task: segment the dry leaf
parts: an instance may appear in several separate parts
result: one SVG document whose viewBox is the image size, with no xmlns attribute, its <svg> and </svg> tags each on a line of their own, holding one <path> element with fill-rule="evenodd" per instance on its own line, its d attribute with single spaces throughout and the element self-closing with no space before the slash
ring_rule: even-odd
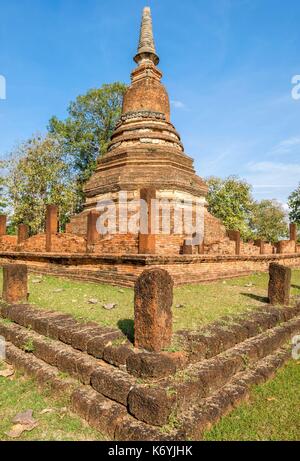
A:
<svg viewBox="0 0 300 461">
<path fill-rule="evenodd" d="M 13 367 L 9 366 L 3 370 L 0 370 L 0 377 L 2 377 L 6 378 L 11 376 L 14 375 L 15 371 L 14 371 Z"/>
<path fill-rule="evenodd" d="M 53 409 L 45 409 L 40 412 L 41 415 L 45 414 L 52 413 L 56 410 Z"/>
<path fill-rule="evenodd" d="M 8 437 L 13 438 L 19 438 L 25 431 L 28 432 L 32 431 L 32 430 L 38 426 L 38 424 L 39 423 L 35 422 L 31 424 L 25 424 L 27 425 L 22 424 L 18 424 L 14 425 L 10 431 L 5 433 Z"/>
</svg>

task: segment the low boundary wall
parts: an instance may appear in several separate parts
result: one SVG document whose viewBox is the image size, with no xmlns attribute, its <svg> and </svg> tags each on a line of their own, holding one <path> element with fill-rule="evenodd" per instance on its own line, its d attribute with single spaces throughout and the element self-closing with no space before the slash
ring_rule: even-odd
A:
<svg viewBox="0 0 300 461">
<path fill-rule="evenodd" d="M 271 262 L 277 262 L 292 268 L 300 268 L 300 254 L 283 254 L 248 256 L 225 256 L 191 255 L 165 256 L 151 255 L 110 255 L 62 254 L 12 252 L 0 252 L 0 266 L 5 264 L 14 263 L 26 264 L 31 272 L 42 273 L 49 275 L 59 276 L 101 283 L 106 283 L 119 286 L 133 286 L 137 278 L 145 268 L 158 267 L 164 268 L 172 275 L 176 286 L 189 284 L 206 282 L 246 275 L 256 272 L 267 272 Z"/>
</svg>

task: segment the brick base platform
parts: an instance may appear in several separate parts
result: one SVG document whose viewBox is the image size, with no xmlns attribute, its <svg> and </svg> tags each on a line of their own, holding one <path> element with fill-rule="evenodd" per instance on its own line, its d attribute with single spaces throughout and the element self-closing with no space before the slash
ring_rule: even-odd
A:
<svg viewBox="0 0 300 461">
<path fill-rule="evenodd" d="M 256 272 L 268 272 L 270 263 L 275 262 L 293 268 L 300 268 L 300 253 L 246 256 L 177 255 L 179 256 L 114 255 L 58 254 L 19 252 L 0 252 L 0 265 L 12 263 L 26 264 L 31 271 L 50 275 L 54 275 L 95 282 L 112 284 L 112 285 L 132 287 L 140 274 L 146 269 L 155 268 L 162 268 L 168 271 L 174 280 L 175 286 L 212 281 L 246 275 Z"/>
</svg>

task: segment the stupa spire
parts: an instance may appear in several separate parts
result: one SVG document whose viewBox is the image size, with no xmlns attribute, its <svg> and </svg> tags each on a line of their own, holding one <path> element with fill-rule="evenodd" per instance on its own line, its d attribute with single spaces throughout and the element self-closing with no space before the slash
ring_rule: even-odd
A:
<svg viewBox="0 0 300 461">
<path fill-rule="evenodd" d="M 151 11 L 150 7 L 144 7 L 141 25 L 140 37 L 137 55 L 134 58 L 135 62 L 139 64 L 144 61 L 151 60 L 156 66 L 159 62 L 159 58 L 156 52 L 153 33 L 152 22 Z"/>
</svg>

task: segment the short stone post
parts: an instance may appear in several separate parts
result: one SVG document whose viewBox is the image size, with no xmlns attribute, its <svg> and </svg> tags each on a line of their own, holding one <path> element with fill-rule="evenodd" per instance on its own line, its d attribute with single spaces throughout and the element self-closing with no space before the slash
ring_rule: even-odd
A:
<svg viewBox="0 0 300 461">
<path fill-rule="evenodd" d="M 29 233 L 29 229 L 27 225 L 23 224 L 20 224 L 18 227 L 18 244 L 21 244 L 25 242 L 28 238 Z"/>
<path fill-rule="evenodd" d="M 143 200 L 147 205 L 147 212 L 146 216 L 142 216 L 143 214 L 143 208 L 141 205 L 141 225 L 143 224 L 143 220 L 148 221 L 145 223 L 149 229 L 140 229 L 139 238 L 139 254 L 155 254 L 156 250 L 156 236 L 152 232 L 152 200 L 156 200 L 156 189 L 152 187 L 149 188 L 145 188 L 140 190 L 140 200 Z M 145 230 L 149 232 L 144 233 Z"/>
<path fill-rule="evenodd" d="M 260 253 L 262 256 L 265 252 L 265 243 L 264 241 L 260 239 L 261 240 L 256 240 L 254 243 L 254 245 L 260 248 Z"/>
<path fill-rule="evenodd" d="M 204 241 L 203 237 L 201 240 L 199 233 L 194 233 L 192 237 L 193 238 L 185 239 L 182 248 L 182 253 L 183 255 L 204 254 Z"/>
<path fill-rule="evenodd" d="M 279 254 L 283 254 L 284 252 L 284 241 L 278 241 L 276 245 L 276 253 Z"/>
<path fill-rule="evenodd" d="M 269 279 L 268 296 L 270 304 L 275 305 L 289 305 L 290 299 L 291 277 L 291 268 L 275 263 L 271 263 L 269 266 Z"/>
<path fill-rule="evenodd" d="M 290 240 L 295 242 L 295 253 L 297 253 L 297 224 L 295 223 L 290 223 Z"/>
<path fill-rule="evenodd" d="M 6 235 L 7 221 L 7 216 L 5 215 L 0 215 L 0 237 Z"/>
<path fill-rule="evenodd" d="M 293 241 L 297 242 L 297 224 L 295 223 L 290 223 L 290 240 Z"/>
<path fill-rule="evenodd" d="M 99 237 L 99 234 L 97 230 L 97 221 L 100 215 L 100 213 L 95 210 L 91 210 L 88 215 L 87 220 L 87 243 L 86 248 L 88 253 L 93 251 L 93 246 L 96 242 Z"/>
<path fill-rule="evenodd" d="M 173 280 L 167 271 L 160 269 L 150 269 L 144 271 L 138 279 L 135 285 L 135 298 L 134 303 L 135 315 L 134 324 L 135 338 L 134 343 L 136 347 L 144 349 L 148 351 L 158 352 L 171 345 L 172 337 L 172 315 L 173 293 Z"/>
<path fill-rule="evenodd" d="M 16 264 L 12 264 L 3 266 L 3 291 L 2 296 L 3 300 L 9 303 L 26 302 L 28 297 L 28 271 L 26 265 Z"/>
<path fill-rule="evenodd" d="M 183 244 L 182 251 L 183 255 L 192 255 L 193 253 L 193 246 L 190 239 L 186 239 Z"/>
<path fill-rule="evenodd" d="M 58 230 L 58 207 L 54 205 L 47 205 L 46 214 L 46 252 L 51 252 L 52 250 L 52 235 L 56 234 Z"/>
<path fill-rule="evenodd" d="M 228 236 L 231 241 L 235 241 L 236 245 L 235 253 L 236 255 L 240 255 L 241 249 L 241 242 L 240 231 L 228 230 L 227 233 Z"/>
</svg>

